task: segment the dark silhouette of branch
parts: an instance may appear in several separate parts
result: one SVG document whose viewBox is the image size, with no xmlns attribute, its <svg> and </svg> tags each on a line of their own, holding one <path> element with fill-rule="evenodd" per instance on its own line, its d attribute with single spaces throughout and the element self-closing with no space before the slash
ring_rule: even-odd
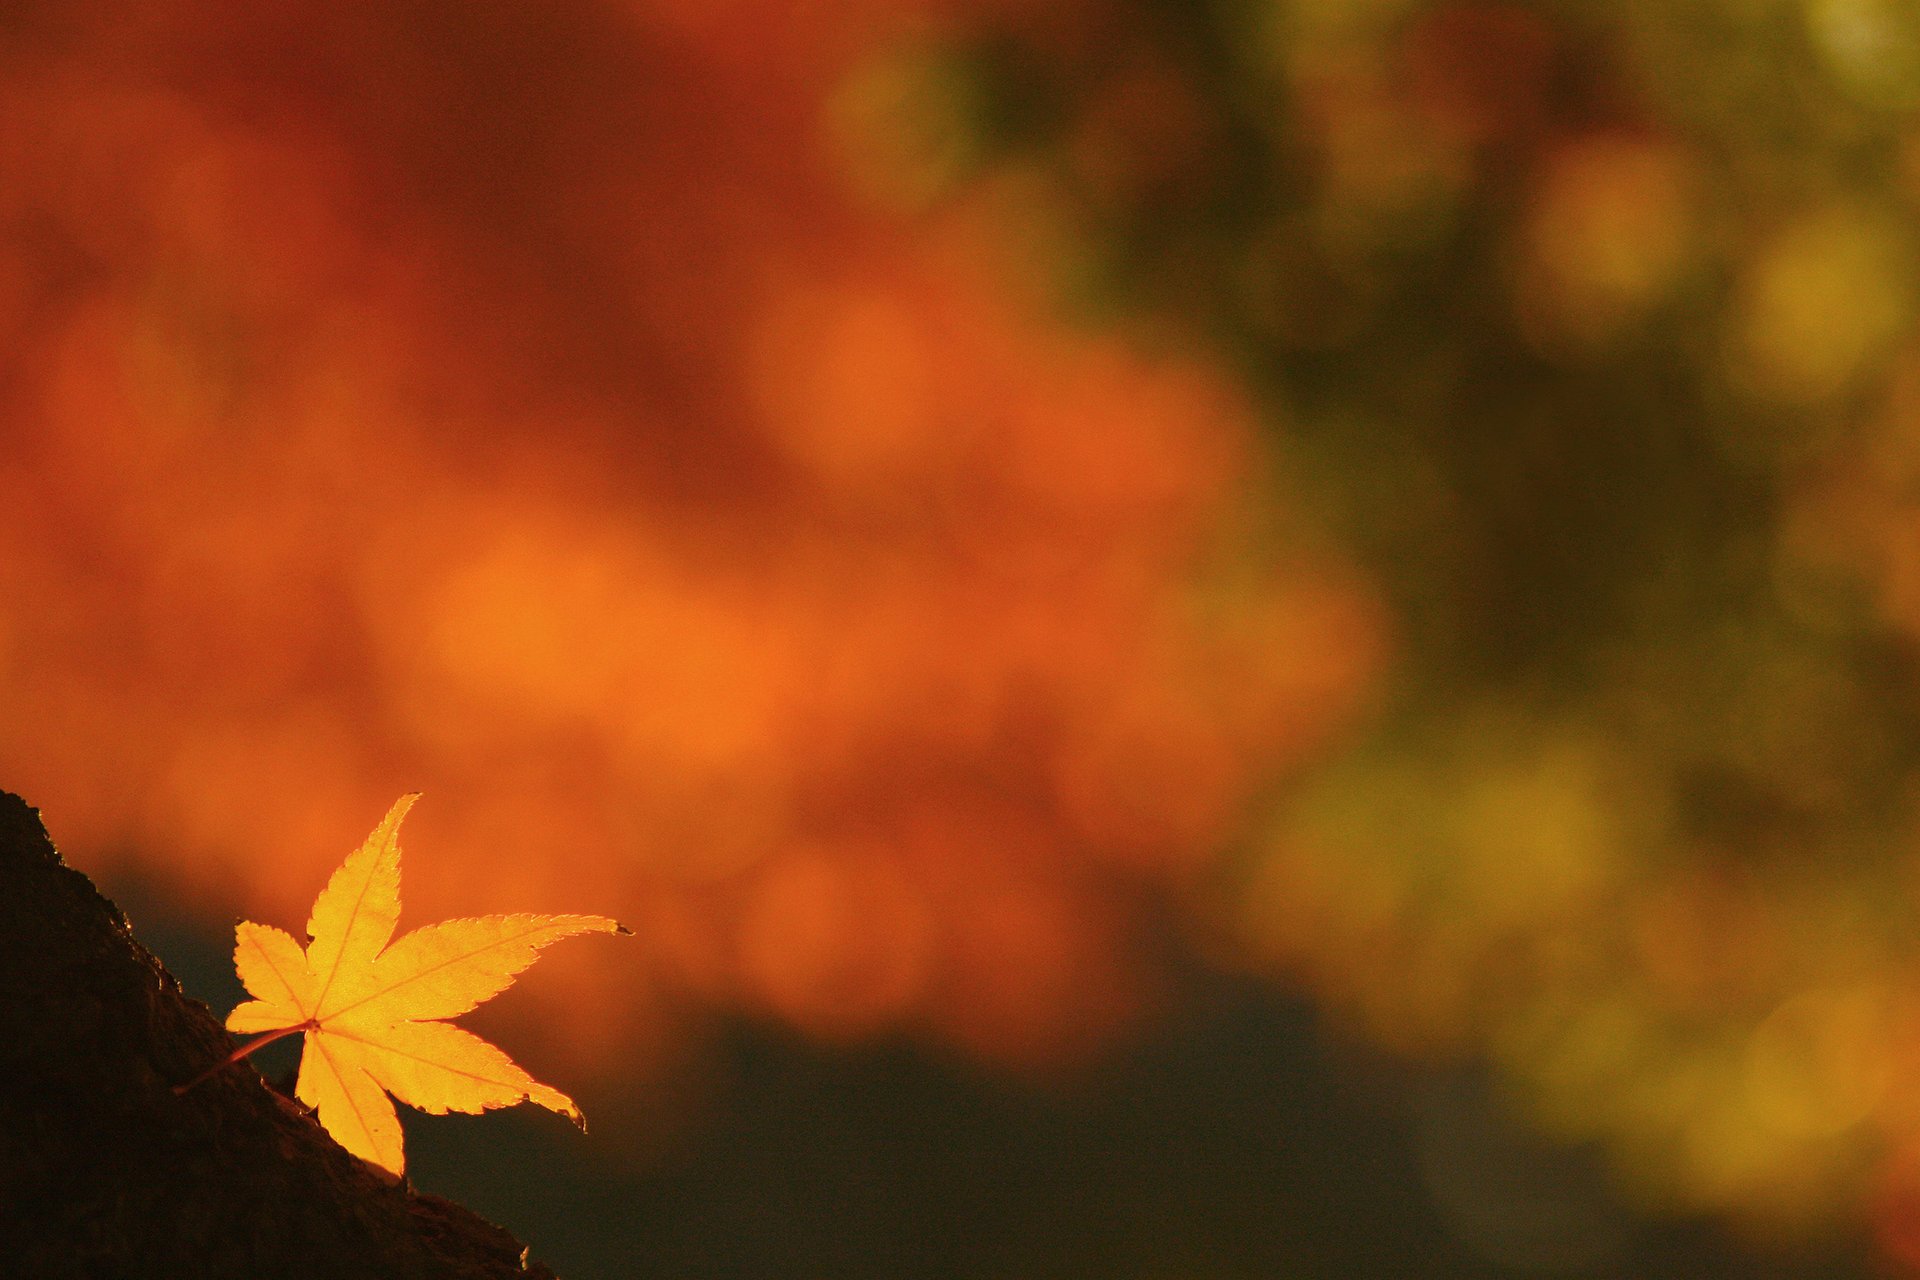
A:
<svg viewBox="0 0 1920 1280">
<path fill-rule="evenodd" d="M 34 810 L 14 795 L 0 791 L 0 1274 L 56 1280 L 66 1277 L 192 1277 L 196 1280 L 259 1280 L 263 1277 L 552 1278 L 510 1235 L 451 1202 L 416 1192 L 341 1149 L 302 1108 L 267 1087 L 255 1071 L 235 1066 L 178 1095 L 175 1089 L 230 1053 L 230 1039 L 205 1005 L 184 995 L 176 981 L 134 937 L 124 916 L 85 876 L 63 864 Z"/>
</svg>

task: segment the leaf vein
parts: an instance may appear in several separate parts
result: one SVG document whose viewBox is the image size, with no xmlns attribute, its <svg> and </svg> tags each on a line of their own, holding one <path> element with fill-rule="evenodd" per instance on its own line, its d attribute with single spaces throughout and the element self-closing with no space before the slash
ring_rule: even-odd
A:
<svg viewBox="0 0 1920 1280">
<path fill-rule="evenodd" d="M 284 990 L 286 1002 L 301 1012 L 306 1012 L 299 1009 L 299 1001 L 293 984 L 279 969 L 272 956 L 261 943 L 257 934 L 249 932 L 246 936 L 246 941 L 265 964 L 266 971 L 271 973 L 280 983 Z"/>
<path fill-rule="evenodd" d="M 348 943 L 351 939 L 354 926 L 358 921 L 361 908 L 372 885 L 373 876 L 371 870 L 362 880 L 360 888 L 341 934 L 340 944 L 333 958 L 333 964 L 315 1000 L 315 1010 L 320 1008 L 346 957 Z"/>
<path fill-rule="evenodd" d="M 397 1048 L 383 1042 L 373 1040 L 341 1030 L 329 1030 L 326 1034 L 335 1035 L 367 1045 L 384 1053 L 418 1062 L 428 1066 L 483 1083 L 507 1086 L 518 1089 L 522 1087 L 520 1082 L 488 1076 L 446 1065 L 429 1058 Z"/>
<path fill-rule="evenodd" d="M 361 1006 L 406 987 L 446 968 L 472 960 L 488 952 L 542 933 L 555 930 L 552 924 L 540 924 L 508 937 L 500 938 L 466 952 L 445 958 L 436 963 L 400 978 L 341 1007 L 318 1016 L 325 1020 L 336 1019 Z M 389 955 L 396 948 L 388 948 Z"/>
<path fill-rule="evenodd" d="M 346 1077 L 327 1049 L 320 1035 L 309 1036 L 310 1042 L 334 1077 L 340 1094 L 358 1124 L 368 1150 L 373 1151 L 377 1149 L 370 1127 L 356 1100 L 347 1085 Z"/>
</svg>

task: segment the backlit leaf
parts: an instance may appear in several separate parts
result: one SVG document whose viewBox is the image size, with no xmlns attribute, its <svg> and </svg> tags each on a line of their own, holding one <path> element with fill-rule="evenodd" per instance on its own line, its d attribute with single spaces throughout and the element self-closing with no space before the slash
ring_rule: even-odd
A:
<svg viewBox="0 0 1920 1280">
<path fill-rule="evenodd" d="M 411 932 L 389 945 L 399 917 L 399 826 L 416 795 L 398 801 L 363 845 L 333 874 L 313 905 L 305 948 L 283 930 L 246 921 L 236 927 L 235 965 L 252 999 L 232 1010 L 227 1029 L 243 1033 L 305 1032 L 296 1094 L 343 1147 L 399 1175 L 404 1169 L 403 1137 L 390 1095 L 431 1113 L 472 1112 L 529 1100 L 581 1122 L 579 1110 L 568 1096 L 535 1080 L 495 1046 L 466 1030 L 437 1021 L 469 1010 L 503 990 L 554 940 L 586 932 L 626 932 L 617 922 L 601 916 L 516 914 L 446 921 Z"/>
</svg>

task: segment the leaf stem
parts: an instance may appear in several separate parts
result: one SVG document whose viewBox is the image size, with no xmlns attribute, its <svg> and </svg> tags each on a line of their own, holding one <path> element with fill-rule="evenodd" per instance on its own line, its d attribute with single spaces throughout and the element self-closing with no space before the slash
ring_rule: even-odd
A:
<svg viewBox="0 0 1920 1280">
<path fill-rule="evenodd" d="M 297 1034 L 314 1028 L 317 1024 L 311 1020 L 260 1034 L 246 1041 L 233 1050 L 228 1056 L 185 1083 L 172 1087 L 176 1096 L 181 1095 L 219 1072 L 226 1067 L 246 1057 L 268 1044 L 290 1035 Z"/>
</svg>

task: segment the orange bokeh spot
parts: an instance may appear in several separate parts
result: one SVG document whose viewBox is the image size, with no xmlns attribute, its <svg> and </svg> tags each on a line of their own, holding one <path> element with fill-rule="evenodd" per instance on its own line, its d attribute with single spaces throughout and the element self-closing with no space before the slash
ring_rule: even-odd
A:
<svg viewBox="0 0 1920 1280">
<path fill-rule="evenodd" d="M 743 909 L 739 943 L 741 976 L 749 992 L 804 1030 L 835 1038 L 866 1033 L 898 1020 L 919 996 L 927 978 L 932 943 L 930 914 L 923 896 L 893 859 L 801 849 L 786 853 L 755 878 Z"/>
</svg>

